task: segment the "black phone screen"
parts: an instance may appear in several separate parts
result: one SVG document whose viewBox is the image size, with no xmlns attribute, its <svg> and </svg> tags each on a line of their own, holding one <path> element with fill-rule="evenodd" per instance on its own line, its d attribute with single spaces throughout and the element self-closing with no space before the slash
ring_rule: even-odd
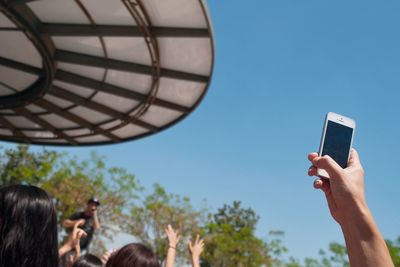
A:
<svg viewBox="0 0 400 267">
<path fill-rule="evenodd" d="M 348 160 L 353 132 L 352 128 L 339 124 L 332 121 L 328 121 L 325 136 L 322 152 L 322 156 L 324 155 L 328 155 L 334 159 L 342 168 L 346 168 Z"/>
</svg>

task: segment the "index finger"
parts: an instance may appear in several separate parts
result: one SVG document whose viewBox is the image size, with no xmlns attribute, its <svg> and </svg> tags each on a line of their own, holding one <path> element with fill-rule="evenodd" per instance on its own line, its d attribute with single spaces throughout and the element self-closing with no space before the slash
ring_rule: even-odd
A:
<svg viewBox="0 0 400 267">
<path fill-rule="evenodd" d="M 308 160 L 312 162 L 314 158 L 318 157 L 318 153 L 314 152 L 310 153 L 308 155 Z"/>
</svg>

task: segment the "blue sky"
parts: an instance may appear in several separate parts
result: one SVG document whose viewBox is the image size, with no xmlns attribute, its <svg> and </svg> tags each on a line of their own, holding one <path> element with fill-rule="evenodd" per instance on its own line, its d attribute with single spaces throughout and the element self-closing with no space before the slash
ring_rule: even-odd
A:
<svg viewBox="0 0 400 267">
<path fill-rule="evenodd" d="M 299 258 L 314 256 L 331 241 L 342 241 L 340 229 L 331 219 L 322 194 L 311 187 L 313 179 L 307 176 L 308 162 L 306 158 L 307 153 L 318 149 L 324 116 L 327 112 L 332 111 L 354 118 L 357 123 L 354 146 L 359 151 L 366 173 L 366 191 L 368 203 L 384 236 L 393 239 L 400 235 L 399 223 L 400 183 L 398 167 L 400 160 L 399 128 L 400 114 L 400 38 L 398 27 L 400 23 L 400 2 L 392 0 L 382 1 L 332 1 L 310 0 L 306 1 L 270 0 L 237 1 L 208 0 L 216 36 L 216 63 L 212 85 L 202 104 L 186 119 L 177 125 L 159 134 L 140 140 L 117 145 L 88 148 L 56 148 L 84 158 L 93 150 L 106 156 L 109 166 L 121 166 L 133 172 L 146 188 L 159 181 L 170 192 L 190 196 L 195 206 L 200 206 L 204 198 L 212 210 L 235 200 L 241 200 L 244 206 L 253 208 L 260 216 L 257 232 L 260 237 L 265 237 L 270 230 L 280 229 L 286 232 L 284 243 L 289 249 L 289 254 Z"/>
</svg>

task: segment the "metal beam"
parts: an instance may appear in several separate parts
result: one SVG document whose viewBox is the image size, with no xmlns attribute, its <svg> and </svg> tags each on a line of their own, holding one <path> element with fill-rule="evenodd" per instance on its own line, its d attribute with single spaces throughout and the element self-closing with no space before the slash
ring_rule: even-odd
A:
<svg viewBox="0 0 400 267">
<path fill-rule="evenodd" d="M 72 52 L 61 50 L 56 50 L 55 55 L 55 60 L 63 62 L 83 65 L 88 66 L 107 68 L 117 70 L 149 75 L 153 75 L 153 67 L 146 65 L 111 59 L 110 59 Z M 201 75 L 161 68 L 160 71 L 161 76 L 175 79 L 192 81 L 196 82 L 209 83 L 209 77 Z"/>
<path fill-rule="evenodd" d="M 57 129 L 52 125 L 46 121 L 31 113 L 30 111 L 23 107 L 18 107 L 20 108 L 14 108 L 13 110 L 17 113 L 23 116 L 36 123 L 42 127 L 50 131 L 55 135 L 64 139 L 70 143 L 72 145 L 77 145 L 78 143 L 71 137 L 64 133 L 60 130 Z"/>
<path fill-rule="evenodd" d="M 131 99 L 138 101 L 143 102 L 147 101 L 148 97 L 147 95 L 136 92 L 129 90 L 113 85 L 85 77 L 75 74 L 60 70 L 56 74 L 55 79 L 61 81 L 76 85 L 111 94 Z M 156 98 L 151 102 L 155 105 L 170 109 L 181 112 L 186 113 L 190 112 L 189 108 L 174 103 Z"/>
<path fill-rule="evenodd" d="M 153 132 L 159 131 L 157 130 L 159 129 L 155 126 L 140 120 L 131 117 L 113 109 L 75 94 L 54 85 L 48 93 L 55 96 L 69 101 L 74 103 L 94 110 L 110 116 L 121 120 L 128 123 L 130 122 L 134 124 L 147 129 Z"/>
<path fill-rule="evenodd" d="M 110 25 L 100 25 L 78 24 L 71 24 L 43 23 L 41 26 L 41 32 L 53 36 L 81 36 L 114 37 L 143 37 L 143 33 L 140 27 L 134 26 Z M 205 38 L 210 37 L 209 29 L 199 28 L 186 28 L 164 27 L 152 27 L 148 30 L 156 37 L 170 37 Z"/>
<path fill-rule="evenodd" d="M 0 139 L 3 140 L 13 142 L 17 142 L 30 144 L 31 142 L 31 140 L 24 138 L 13 136 L 9 136 L 0 134 Z"/>
<path fill-rule="evenodd" d="M 8 89 L 14 92 L 15 93 L 19 92 L 19 91 L 5 83 L 1 81 L 0 82 L 0 86 L 4 86 L 3 87 Z"/>
<path fill-rule="evenodd" d="M 38 1 L 36 0 L 7 0 L 9 1 L 5 0 L 6 4 L 10 6 L 20 5 L 30 3 L 28 2 Z"/>
<path fill-rule="evenodd" d="M 105 136 L 109 138 L 113 141 L 117 142 L 121 140 L 116 136 L 95 125 L 94 125 L 82 118 L 74 114 L 67 111 L 63 110 L 54 104 L 43 99 L 39 99 L 35 104 L 56 114 L 66 119 L 76 123 L 81 126 L 86 128 L 92 131 L 96 134 L 104 135 Z"/>
<path fill-rule="evenodd" d="M 10 31 L 14 32 L 17 31 L 22 31 L 18 28 L 12 27 L 0 27 L 0 31 L 7 31 L 5 32 Z"/>
<path fill-rule="evenodd" d="M 39 75 L 43 73 L 43 70 L 39 68 L 19 62 L 2 57 L 0 57 L 0 65 L 1 65 L 18 70 L 32 74 L 37 75 Z"/>
<path fill-rule="evenodd" d="M 0 124 L 1 124 L 9 129 L 15 135 L 16 139 L 19 139 L 24 141 L 25 142 L 30 143 L 29 137 L 28 139 L 25 135 L 24 135 L 22 131 L 21 131 L 16 127 L 9 121 L 5 118 L 2 116 L 0 116 Z"/>
</svg>

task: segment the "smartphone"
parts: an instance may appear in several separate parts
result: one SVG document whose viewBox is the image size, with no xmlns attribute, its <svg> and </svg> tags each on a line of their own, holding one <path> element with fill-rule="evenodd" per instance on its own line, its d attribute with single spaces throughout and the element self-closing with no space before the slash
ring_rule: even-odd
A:
<svg viewBox="0 0 400 267">
<path fill-rule="evenodd" d="M 328 155 L 336 161 L 342 168 L 346 168 L 350 156 L 356 123 L 353 119 L 331 112 L 329 112 L 326 117 L 322 134 L 319 152 L 320 156 Z M 318 169 L 318 176 L 325 178 L 329 178 L 328 173 L 322 169 Z"/>
</svg>

